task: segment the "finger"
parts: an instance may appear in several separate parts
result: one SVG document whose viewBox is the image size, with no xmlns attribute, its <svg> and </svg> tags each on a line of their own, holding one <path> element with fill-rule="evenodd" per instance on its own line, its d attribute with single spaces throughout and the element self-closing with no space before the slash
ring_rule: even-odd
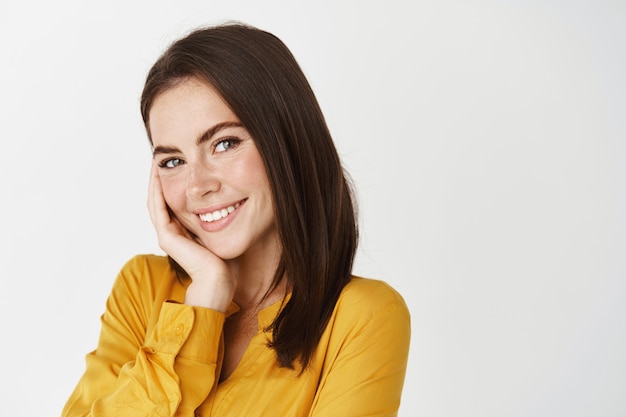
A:
<svg viewBox="0 0 626 417">
<path fill-rule="evenodd" d="M 233 284 L 233 274 L 226 263 L 206 248 L 198 237 L 185 227 L 169 208 L 165 200 L 161 184 L 157 162 L 153 162 L 150 175 L 148 195 L 148 207 L 151 219 L 156 231 L 160 247 L 180 265 L 184 268 L 191 277 L 206 282 L 227 281 L 230 288 Z"/>
<path fill-rule="evenodd" d="M 197 244 L 201 244 L 195 235 L 194 235 L 178 220 L 167 204 L 165 200 L 161 184 L 157 163 L 153 161 L 150 176 L 148 196 L 148 207 L 151 219 L 156 231 L 160 246 L 169 254 L 174 255 L 169 252 L 179 252 L 181 248 L 190 249 L 189 243 Z"/>
<path fill-rule="evenodd" d="M 155 227 L 163 227 L 171 222 L 171 218 L 164 198 L 159 175 L 157 163 L 153 160 L 150 176 L 148 196 L 148 208 L 151 219 Z"/>
</svg>

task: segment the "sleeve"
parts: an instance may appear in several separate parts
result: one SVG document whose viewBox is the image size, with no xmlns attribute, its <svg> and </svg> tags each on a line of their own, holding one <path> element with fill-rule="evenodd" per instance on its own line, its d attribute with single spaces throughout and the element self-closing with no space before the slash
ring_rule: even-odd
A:
<svg viewBox="0 0 626 417">
<path fill-rule="evenodd" d="M 153 306 L 160 306 L 148 296 L 154 292 L 146 275 L 151 273 L 145 260 L 134 258 L 122 270 L 118 276 L 106 304 L 106 309 L 101 318 L 101 332 L 96 350 L 86 355 L 86 369 L 62 411 L 62 417 L 79 416 L 104 417 L 193 415 L 194 411 L 207 397 L 218 379 L 217 374 L 222 330 L 225 317 L 221 312 L 165 301 L 161 304 L 155 327 L 146 335 L 147 325 Z"/>
<path fill-rule="evenodd" d="M 383 291 L 377 291 L 360 302 L 359 306 L 349 305 L 342 308 L 352 310 L 348 319 L 338 318 L 334 326 L 333 333 L 340 335 L 340 339 L 335 341 L 336 351 L 327 365 L 330 369 L 322 381 L 309 417 L 390 417 L 397 416 L 404 382 L 408 358 L 411 328 L 409 311 L 402 297 L 389 287 L 385 287 Z M 379 296 L 386 294 L 391 296 L 381 305 Z M 359 307 L 367 304 L 380 306 L 373 309 L 366 309 Z"/>
</svg>

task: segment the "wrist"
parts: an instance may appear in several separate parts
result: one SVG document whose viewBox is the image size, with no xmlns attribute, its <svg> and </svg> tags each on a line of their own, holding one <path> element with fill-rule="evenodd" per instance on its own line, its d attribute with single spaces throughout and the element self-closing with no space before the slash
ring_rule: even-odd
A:
<svg viewBox="0 0 626 417">
<path fill-rule="evenodd" d="M 203 285 L 193 282 L 187 287 L 184 304 L 211 309 L 224 313 L 226 312 L 233 298 L 234 292 L 219 286 L 213 285 Z"/>
</svg>

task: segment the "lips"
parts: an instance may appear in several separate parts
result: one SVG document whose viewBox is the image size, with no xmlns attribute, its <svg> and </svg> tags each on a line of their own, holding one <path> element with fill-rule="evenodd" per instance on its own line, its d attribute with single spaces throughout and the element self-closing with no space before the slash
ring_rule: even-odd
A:
<svg viewBox="0 0 626 417">
<path fill-rule="evenodd" d="M 236 210 L 237 208 L 241 206 L 242 202 L 238 202 L 233 205 L 230 205 L 226 207 L 210 212 L 199 214 L 199 217 L 201 221 L 209 223 L 222 219 L 226 217 Z"/>
</svg>

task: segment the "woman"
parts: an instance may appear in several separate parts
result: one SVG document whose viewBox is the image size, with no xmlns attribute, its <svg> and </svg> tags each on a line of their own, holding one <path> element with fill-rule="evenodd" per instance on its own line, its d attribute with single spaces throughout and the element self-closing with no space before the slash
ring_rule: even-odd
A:
<svg viewBox="0 0 626 417">
<path fill-rule="evenodd" d="M 269 33 L 244 25 L 230 24 L 198 30 L 171 45 L 150 70 L 142 95 L 141 110 L 154 155 L 147 206 L 161 247 L 168 256 L 143 255 L 131 259 L 120 272 L 106 305 L 98 348 L 86 356 L 86 371 L 63 409 L 63 416 L 333 416 L 396 416 L 405 375 L 410 333 L 409 313 L 401 296 L 385 283 L 350 275 L 357 244 L 357 224 L 351 191 L 318 103 L 295 59 L 281 41 Z"/>
</svg>

